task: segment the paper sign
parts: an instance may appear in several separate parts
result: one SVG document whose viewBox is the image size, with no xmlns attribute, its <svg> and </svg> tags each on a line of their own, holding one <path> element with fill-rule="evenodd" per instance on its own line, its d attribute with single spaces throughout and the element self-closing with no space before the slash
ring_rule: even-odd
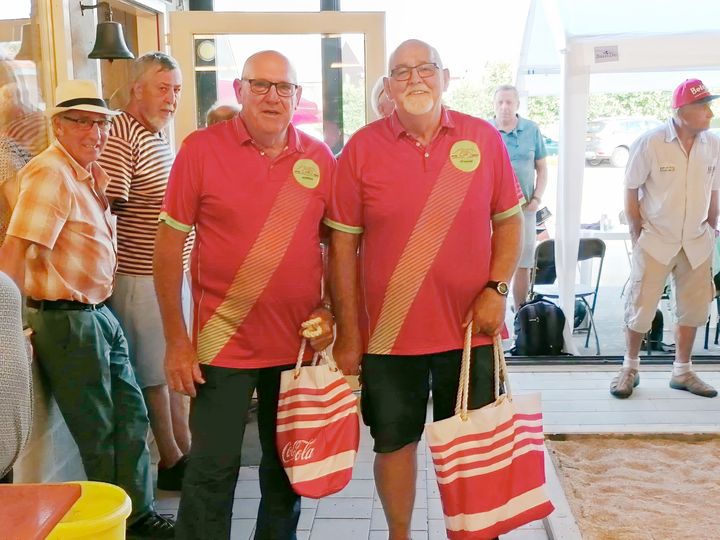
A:
<svg viewBox="0 0 720 540">
<path fill-rule="evenodd" d="M 615 62 L 619 62 L 619 57 L 618 46 L 599 46 L 594 48 L 595 63 Z"/>
</svg>

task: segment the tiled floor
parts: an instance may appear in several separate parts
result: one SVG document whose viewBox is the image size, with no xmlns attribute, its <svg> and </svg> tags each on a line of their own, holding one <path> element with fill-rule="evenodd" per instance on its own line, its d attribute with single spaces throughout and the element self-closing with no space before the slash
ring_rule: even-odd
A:
<svg viewBox="0 0 720 540">
<path fill-rule="evenodd" d="M 361 435 L 360 449 L 353 473 L 353 479 L 345 489 L 335 495 L 318 500 L 304 498 L 298 529 L 298 540 L 379 540 L 387 538 L 387 524 L 375 489 L 372 468 L 373 455 L 369 433 L 365 428 Z M 446 538 L 442 512 L 439 496 L 429 455 L 422 444 L 419 448 L 418 465 L 417 494 L 412 524 L 412 540 L 438 540 Z M 231 540 L 246 540 L 252 537 L 259 500 L 259 491 L 257 479 L 258 467 L 242 467 L 235 495 Z M 505 540 L 548 540 L 542 522 L 535 522 L 501 538 Z M 162 512 L 176 513 L 179 500 L 178 494 L 159 491 L 158 496 L 158 509 Z"/>
<path fill-rule="evenodd" d="M 669 366 L 649 366 L 641 371 L 641 384 L 630 399 L 619 400 L 609 396 L 608 387 L 617 367 L 600 368 L 536 367 L 514 367 L 510 368 L 513 392 L 540 391 L 543 397 L 544 423 L 546 433 L 669 432 L 720 432 L 720 398 L 709 399 L 668 388 Z M 387 537 L 387 526 L 373 481 L 371 439 L 365 427 L 361 434 L 360 450 L 351 482 L 342 492 L 321 500 L 303 499 L 298 535 L 301 540 L 379 540 Z M 413 519 L 413 540 L 437 540 L 446 538 L 439 497 L 429 454 L 423 444 L 419 445 L 417 495 Z M 242 467 L 235 495 L 232 540 L 246 540 L 252 537 L 259 498 L 256 467 Z M 502 537 L 505 540 L 547 540 L 548 536 L 542 522 L 535 522 Z M 160 491 L 159 508 L 167 512 L 177 512 L 178 495 Z M 720 388 L 720 373 L 715 365 L 715 371 L 706 371 L 701 374 L 709 382 Z"/>
<path fill-rule="evenodd" d="M 298 540 L 379 540 L 387 538 L 387 524 L 374 485 L 372 462 L 374 457 L 369 431 L 363 425 L 359 451 L 353 473 L 353 478 L 347 487 L 337 494 L 318 500 L 303 498 L 301 515 L 298 528 Z M 418 457 L 418 473 L 416 499 L 412 522 L 412 540 L 438 540 L 446 538 L 443 515 L 431 460 L 423 441 L 419 446 Z M 258 467 L 242 467 L 235 495 L 231 540 L 245 540 L 252 538 L 259 501 Z M 501 537 L 504 540 L 548 540 L 542 522 L 536 522 Z M 158 508 L 161 512 L 176 513 L 180 494 L 159 491 L 158 496 Z"/>
</svg>

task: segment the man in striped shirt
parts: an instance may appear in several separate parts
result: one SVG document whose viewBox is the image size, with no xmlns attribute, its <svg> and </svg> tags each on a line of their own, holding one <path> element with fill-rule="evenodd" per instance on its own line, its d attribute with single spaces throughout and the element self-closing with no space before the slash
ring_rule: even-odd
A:
<svg viewBox="0 0 720 540">
<path fill-rule="evenodd" d="M 160 456 L 157 485 L 159 489 L 179 490 L 190 444 L 185 397 L 168 391 L 163 364 L 165 349 L 161 318 L 153 284 L 152 259 L 158 217 L 175 155 L 163 130 L 174 116 L 181 90 L 182 78 L 177 62 L 165 53 L 153 52 L 144 55 L 133 62 L 128 104 L 113 123 L 105 150 L 99 161 L 112 180 L 106 191 L 117 219 L 118 249 L 118 266 L 115 289 L 109 303 L 120 320 L 129 343 L 130 358 L 147 404 L 151 426 Z"/>
<path fill-rule="evenodd" d="M 71 80 L 57 87 L 57 105 L 49 109 L 56 141 L 20 171 L 20 192 L 0 254 L 0 271 L 7 273 L 27 296 L 28 322 L 34 331 L 33 343 L 41 368 L 79 450 L 88 479 L 116 484 L 127 492 L 132 502 L 132 513 L 128 521 L 127 539 L 173 538 L 174 524 L 154 511 L 150 457 L 146 442 L 148 423 L 146 407 L 129 361 L 127 342 L 117 319 L 104 303 L 112 292 L 116 267 L 115 226 L 105 191 L 110 178 L 96 162 L 105 147 L 112 116 L 118 114 L 107 107 L 93 81 Z"/>
</svg>

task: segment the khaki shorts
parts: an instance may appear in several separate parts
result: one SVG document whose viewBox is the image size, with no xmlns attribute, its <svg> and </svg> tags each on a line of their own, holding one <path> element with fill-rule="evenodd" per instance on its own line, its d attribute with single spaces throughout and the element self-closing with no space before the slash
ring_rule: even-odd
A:
<svg viewBox="0 0 720 540">
<path fill-rule="evenodd" d="M 679 326 L 700 327 L 706 324 L 709 313 L 709 307 L 715 293 L 711 267 L 712 256 L 696 268 L 692 268 L 683 249 L 665 266 L 637 245 L 633 249 L 631 274 L 626 294 L 624 323 L 629 329 L 643 334 L 649 331 L 668 276 L 672 274 L 671 292 L 674 296 L 675 312 L 675 321 Z"/>
</svg>

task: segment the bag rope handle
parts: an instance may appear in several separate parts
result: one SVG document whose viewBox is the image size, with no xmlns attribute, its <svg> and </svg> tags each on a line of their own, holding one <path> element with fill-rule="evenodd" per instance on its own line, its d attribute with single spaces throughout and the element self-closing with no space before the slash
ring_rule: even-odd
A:
<svg viewBox="0 0 720 540">
<path fill-rule="evenodd" d="M 334 372 L 339 370 L 332 356 L 328 354 L 326 350 L 322 350 L 322 351 L 314 353 L 311 362 L 311 366 L 317 366 L 320 360 L 321 360 L 328 365 L 330 370 Z M 296 380 L 299 376 L 305 351 L 306 350 L 307 340 L 303 338 L 298 354 L 294 371 L 294 377 Z"/>
<path fill-rule="evenodd" d="M 470 371 L 471 350 L 472 340 L 472 321 L 468 326 L 465 333 L 461 364 L 460 377 L 455 409 L 455 414 L 459 415 L 464 422 L 468 417 L 468 406 Z M 499 399 L 500 395 L 500 382 L 502 381 L 504 385 L 507 398 L 511 400 L 512 396 L 510 386 L 504 354 L 502 347 L 502 339 L 499 334 L 494 337 L 493 345 L 494 375 L 494 392 L 495 400 Z"/>
</svg>

